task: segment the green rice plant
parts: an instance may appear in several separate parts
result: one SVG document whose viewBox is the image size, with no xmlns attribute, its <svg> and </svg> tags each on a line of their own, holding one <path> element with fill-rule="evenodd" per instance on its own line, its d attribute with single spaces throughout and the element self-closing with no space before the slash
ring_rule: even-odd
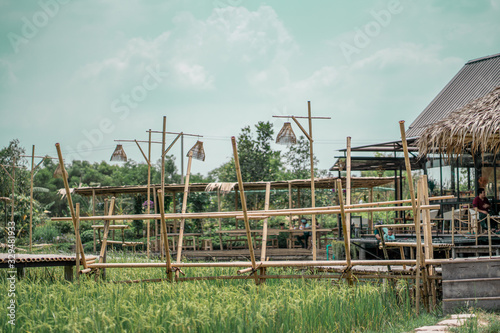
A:
<svg viewBox="0 0 500 333">
<path fill-rule="evenodd" d="M 435 318 L 430 315 L 416 316 L 406 288 L 396 289 L 387 284 L 358 283 L 351 287 L 343 283 L 334 283 L 329 279 L 314 280 L 308 279 L 268 279 L 264 285 L 256 286 L 251 276 L 248 280 L 203 280 L 174 283 L 165 282 L 127 284 L 95 281 L 93 276 L 81 276 L 79 282 L 70 283 L 63 280 L 61 268 L 49 268 L 48 270 L 27 269 L 25 278 L 16 283 L 16 329 L 21 331 L 40 332 L 67 331 L 90 332 L 111 332 L 120 331 L 143 332 L 351 332 L 396 332 L 407 331 L 421 324 L 430 324 Z M 133 268 L 111 269 L 107 268 L 107 281 L 166 278 L 165 268 Z M 184 268 L 187 277 L 235 275 L 236 268 L 212 267 L 208 268 Z M 108 255 L 108 262 L 148 262 L 146 258 L 121 252 Z M 283 274 L 292 275 L 306 273 L 292 268 L 268 268 L 269 275 Z M 15 331 L 7 323 L 7 317 L 0 315 L 0 325 L 6 332 Z M 7 285 L 6 274 L 0 272 L 0 284 Z M 6 304 L 8 296 L 0 292 L 0 304 Z"/>
</svg>

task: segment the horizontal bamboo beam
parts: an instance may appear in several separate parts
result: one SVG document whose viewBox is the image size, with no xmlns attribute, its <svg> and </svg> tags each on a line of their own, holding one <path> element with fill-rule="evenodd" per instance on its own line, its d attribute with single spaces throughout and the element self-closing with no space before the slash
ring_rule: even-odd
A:
<svg viewBox="0 0 500 333">
<path fill-rule="evenodd" d="M 323 266 L 327 267 L 340 266 L 346 266 L 347 264 L 346 260 L 332 261 L 324 260 L 326 261 L 269 261 L 257 262 L 256 264 L 259 268 L 274 267 L 319 267 Z M 252 267 L 252 263 L 249 261 L 247 262 L 210 262 L 172 263 L 172 267 L 201 267 Z M 99 263 L 88 265 L 92 268 L 127 268 L 162 267 L 166 267 L 166 263 L 157 262 L 155 263 Z M 352 266 L 376 266 L 380 265 L 384 266 L 388 265 L 415 265 L 417 260 L 352 260 L 351 262 Z"/>
<path fill-rule="evenodd" d="M 237 211 L 232 212 L 209 212 L 205 213 L 165 214 L 165 219 L 169 220 L 180 219 L 192 219 L 215 218 L 230 218 L 240 216 L 241 212 Z M 133 220 L 156 219 L 160 219 L 160 214 L 133 214 L 135 215 L 92 216 L 80 217 L 80 220 L 88 221 L 101 220 Z M 412 210 L 412 206 L 396 206 L 393 207 L 354 208 L 345 209 L 345 213 L 377 212 Z M 270 217 L 271 216 L 286 216 L 291 214 L 286 209 L 281 211 L 259 211 L 259 215 Z M 317 210 L 308 210 L 306 215 L 309 214 L 320 215 L 335 214 L 340 213 L 340 209 L 324 210 L 319 209 Z M 440 209 L 440 205 L 426 205 L 419 207 L 423 210 Z M 54 221 L 71 221 L 71 217 L 57 217 L 50 219 Z M 250 218 L 256 214 L 249 210 L 248 215 Z"/>
<path fill-rule="evenodd" d="M 391 246 L 395 247 L 399 246 L 412 247 L 417 247 L 417 243 L 411 242 L 385 242 L 385 245 L 389 247 Z M 453 244 L 447 244 L 437 243 L 433 243 L 432 245 L 437 248 L 453 247 Z M 422 248 L 424 245 L 425 244 L 421 244 Z"/>
</svg>

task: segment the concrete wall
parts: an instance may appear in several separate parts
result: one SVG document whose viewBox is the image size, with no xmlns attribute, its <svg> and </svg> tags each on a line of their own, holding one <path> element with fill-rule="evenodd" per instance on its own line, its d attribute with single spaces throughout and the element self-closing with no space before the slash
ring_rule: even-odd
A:
<svg viewBox="0 0 500 333">
<path fill-rule="evenodd" d="M 442 265 L 443 306 L 444 314 L 455 313 L 461 308 L 477 307 L 489 310 L 500 310 L 500 261 L 496 260 L 492 261 L 472 261 L 469 263 L 447 263 Z"/>
</svg>

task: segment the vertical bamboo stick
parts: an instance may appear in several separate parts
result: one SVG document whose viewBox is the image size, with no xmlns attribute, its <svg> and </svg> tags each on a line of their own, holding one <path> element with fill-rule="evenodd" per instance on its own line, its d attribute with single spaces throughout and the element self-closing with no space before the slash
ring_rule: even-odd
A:
<svg viewBox="0 0 500 333">
<path fill-rule="evenodd" d="M 59 142 L 55 144 L 58 155 L 58 158 L 61 169 L 62 176 L 65 188 L 67 200 L 71 215 L 73 223 L 74 228 L 76 229 L 76 217 L 71 195 L 67 178 L 68 175 L 65 169 L 64 164 Z M 82 244 L 80 242 L 80 255 L 81 255 L 85 270 L 87 268 L 84 251 Z"/>
<path fill-rule="evenodd" d="M 192 151 L 189 151 L 188 168 L 187 166 L 186 178 L 184 184 L 184 190 L 182 208 L 182 214 L 186 213 L 187 205 L 187 199 L 189 191 L 189 180 L 190 176 L 193 153 Z M 185 219 L 181 219 L 179 234 L 177 253 L 177 263 L 181 263 L 181 258 L 183 243 L 183 237 L 184 231 Z M 179 276 L 179 272 L 178 269 L 175 273 L 176 280 Z M 193 243 L 196 241 L 193 237 Z"/>
<path fill-rule="evenodd" d="M 15 193 L 15 174 L 16 162 L 16 158 L 17 157 L 13 156 L 12 169 L 12 191 L 11 210 L 11 221 L 14 221 L 14 211 Z"/>
<path fill-rule="evenodd" d="M 219 236 L 218 234 L 220 247 L 221 252 L 223 250 L 222 233 L 221 234 L 222 228 L 222 219 L 218 217 Z M 218 188 L 217 191 L 217 202 L 218 212 L 222 211 L 221 210 L 221 203 L 220 188 Z"/>
<path fill-rule="evenodd" d="M 176 213 L 177 202 L 176 193 L 174 190 L 172 196 L 173 196 L 172 203 L 173 207 L 172 212 Z M 178 221 L 179 220 L 175 219 L 173 221 L 173 232 L 176 233 L 178 232 Z"/>
<path fill-rule="evenodd" d="M 147 161 L 148 165 L 148 169 L 147 196 L 147 214 L 150 214 L 150 197 L 151 175 L 151 129 L 149 129 L 148 150 L 148 159 Z M 149 218 L 147 221 L 147 258 L 150 259 L 150 230 L 151 226 L 150 224 L 151 220 Z"/>
<path fill-rule="evenodd" d="M 370 212 L 370 218 L 368 228 L 368 230 L 370 234 L 373 233 L 373 212 Z M 370 187 L 369 194 L 369 201 L 372 202 L 373 202 L 373 187 Z"/>
<path fill-rule="evenodd" d="M 255 283 L 258 285 L 259 281 L 256 270 L 256 264 L 254 251 L 252 241 L 249 223 L 247 209 L 246 201 L 241 173 L 235 137 L 234 136 L 231 138 L 232 142 L 233 152 L 237 176 L 241 202 L 244 220 L 248 245 L 249 249 Z"/>
<path fill-rule="evenodd" d="M 80 264 L 80 242 L 79 238 L 80 234 L 79 225 L 80 207 L 79 203 L 76 203 L 75 216 L 75 261 L 76 279 L 79 280 Z"/>
<path fill-rule="evenodd" d="M 268 226 L 268 218 L 266 217 L 263 222 L 263 227 L 262 244 L 261 257 L 261 261 L 265 261 L 266 257 Z M 265 201 L 265 205 L 264 210 L 269 210 L 270 194 L 270 182 L 267 182 L 266 185 Z"/>
<path fill-rule="evenodd" d="M 164 196 L 160 199 L 160 203 L 164 203 L 164 199 L 165 191 L 164 187 L 165 185 L 165 154 L 166 132 L 166 116 L 163 117 L 162 138 L 162 146 L 161 167 L 161 195 Z M 160 244 L 162 244 L 167 241 L 167 240 L 163 238 L 164 233 L 166 233 L 166 228 L 164 232 L 163 228 L 164 224 L 162 222 L 161 227 L 161 232 L 162 236 L 160 238 Z M 160 245 L 162 250 L 162 257 L 163 255 L 163 249 L 164 247 Z M 170 258 L 167 259 L 170 260 Z"/>
<path fill-rule="evenodd" d="M 488 213 L 487 218 L 488 236 L 488 240 L 489 254 L 490 258 L 492 255 L 492 246 L 491 233 L 490 216 Z"/>
<path fill-rule="evenodd" d="M 159 190 L 159 203 L 161 222 L 161 228 L 164 242 L 163 243 L 164 251 L 165 251 L 167 270 L 167 275 L 168 281 L 172 281 L 172 274 L 171 259 L 170 257 L 168 241 L 166 224 L 165 220 L 164 199 L 164 195 L 162 190 Z"/>
<path fill-rule="evenodd" d="M 453 247 L 455 246 L 454 241 L 455 225 L 455 210 L 453 206 L 452 208 L 452 212 L 451 225 L 452 239 L 452 243 Z"/>
<path fill-rule="evenodd" d="M 154 220 L 155 224 L 155 251 L 160 252 L 160 248 L 158 234 L 158 220 L 156 219 Z M 153 188 L 153 192 L 154 210 L 155 214 L 157 214 L 157 193 L 156 188 Z"/>
<path fill-rule="evenodd" d="M 311 207 L 315 208 L 315 184 L 314 165 L 313 142 L 312 125 L 311 108 L 311 104 L 308 100 L 308 116 L 309 128 L 310 146 L 309 144 L 310 152 L 310 156 L 311 178 Z M 316 237 L 317 239 L 316 228 L 316 218 L 314 213 L 311 218 L 312 222 L 312 238 L 313 260 L 317 260 L 317 244 Z"/>
<path fill-rule="evenodd" d="M 351 267 L 350 244 L 350 234 L 348 233 L 344 233 L 344 241 L 346 257 L 347 271 L 348 269 L 347 277 L 349 284 L 352 285 L 351 271 Z M 339 201 L 341 212 L 342 226 L 345 231 L 346 229 L 346 216 L 345 212 L 343 195 L 342 191 L 342 183 L 341 179 L 337 179 L 337 189 Z"/>
<path fill-rule="evenodd" d="M 347 136 L 346 154 L 347 152 L 346 159 L 346 196 L 345 201 L 346 199 L 346 205 L 349 206 L 351 205 L 351 137 Z M 345 232 L 349 234 L 349 238 L 351 234 L 351 214 L 347 212 L 346 217 L 346 227 Z"/>
<path fill-rule="evenodd" d="M 30 254 L 32 251 L 32 226 L 33 206 L 33 199 L 34 173 L 34 169 L 35 145 L 33 145 L 32 148 L 32 160 L 31 165 L 30 186 L 30 211 L 29 232 L 29 248 Z"/>
<path fill-rule="evenodd" d="M 95 191 L 96 190 L 92 189 L 92 215 L 95 216 Z M 93 228 L 93 253 L 96 253 L 96 230 L 97 229 Z"/>
<path fill-rule="evenodd" d="M 404 121 L 399 121 L 400 129 L 404 154 L 407 177 L 412 206 L 413 210 L 413 214 L 415 223 L 416 241 L 417 244 L 416 253 L 417 262 L 416 267 L 416 313 L 419 314 L 420 308 L 420 276 L 422 252 L 421 240 L 419 215 L 418 213 L 417 204 L 414 191 L 412 175 L 411 174 L 411 166 L 409 158 L 406 136 L 405 131 Z"/>
<path fill-rule="evenodd" d="M 110 220 L 106 220 L 104 221 L 104 225 L 103 238 L 101 244 L 101 249 L 99 257 L 99 263 L 103 263 L 105 259 L 107 248 L 107 240 L 109 232 Z M 110 201 L 109 210 L 108 208 L 107 215 L 110 215 L 109 216 L 113 215 L 114 208 L 115 202 L 115 197 L 112 197 Z"/>
</svg>

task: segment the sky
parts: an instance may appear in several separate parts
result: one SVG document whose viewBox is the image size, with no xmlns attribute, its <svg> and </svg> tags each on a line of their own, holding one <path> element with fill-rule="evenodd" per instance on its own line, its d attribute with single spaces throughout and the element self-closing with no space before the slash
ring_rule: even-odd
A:
<svg viewBox="0 0 500 333">
<path fill-rule="evenodd" d="M 193 162 L 192 172 L 205 174 L 230 160 L 232 153 L 231 136 L 237 136 L 244 126 L 253 126 L 260 121 L 273 122 L 276 135 L 286 119 L 272 116 L 307 116 L 307 101 L 311 102 L 312 116 L 332 118 L 313 120 L 314 151 L 321 169 L 329 169 L 346 144 L 346 137 L 351 135 L 353 147 L 400 139 L 399 120 L 405 120 L 408 126 L 468 60 L 500 53 L 500 0 L 411 1 L 405 0 L 343 1 L 333 0 L 312 2 L 293 0 L 255 1 L 246 0 L 172 1 L 106 0 L 44 0 L 36 1 L 0 0 L 0 147 L 5 147 L 13 139 L 19 139 L 29 154 L 34 144 L 38 155 L 57 156 L 54 144 L 60 142 L 65 160 L 108 161 L 116 145 L 115 140 L 148 140 L 148 129 L 161 131 L 163 115 L 167 120 L 167 131 L 202 135 L 207 160 Z M 124 143 L 124 149 L 131 160 L 145 162 L 135 143 Z M 181 146 L 178 141 L 171 150 L 180 169 Z M 196 137 L 184 136 L 184 155 L 196 141 Z M 153 162 L 160 158 L 161 144 L 152 144 Z M 153 141 L 161 141 L 161 134 L 153 134 Z M 176 136 L 167 135 L 167 146 Z M 293 124 L 294 131 L 299 135 L 300 129 Z"/>
</svg>

